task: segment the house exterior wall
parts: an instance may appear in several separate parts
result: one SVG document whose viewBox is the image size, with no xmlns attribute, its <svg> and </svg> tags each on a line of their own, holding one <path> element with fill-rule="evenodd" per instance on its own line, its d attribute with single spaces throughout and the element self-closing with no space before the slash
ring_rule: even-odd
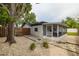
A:
<svg viewBox="0 0 79 59">
<path fill-rule="evenodd" d="M 43 26 L 42 25 L 38 25 L 36 26 L 32 26 L 31 29 L 31 35 L 38 36 L 36 37 L 41 37 L 42 39 L 43 33 Z M 38 28 L 38 31 L 35 31 L 35 28 Z"/>
<path fill-rule="evenodd" d="M 51 25 L 47 24 L 45 25 L 40 25 L 32 26 L 31 29 L 31 35 L 32 35 L 36 36 L 40 38 L 44 38 L 44 37 L 48 36 L 47 27 L 48 26 L 53 26 L 51 27 L 52 31 L 51 34 L 48 35 L 52 35 L 50 37 L 56 36 L 54 34 L 53 28 L 54 28 L 53 24 L 49 24 Z M 56 34 L 57 36 L 56 37 L 62 36 L 64 34 L 65 30 L 63 26 L 61 26 L 57 25 L 57 30 Z M 38 31 L 35 31 L 35 28 L 38 28 Z M 46 33 L 45 34 L 45 32 L 46 32 Z"/>
</svg>

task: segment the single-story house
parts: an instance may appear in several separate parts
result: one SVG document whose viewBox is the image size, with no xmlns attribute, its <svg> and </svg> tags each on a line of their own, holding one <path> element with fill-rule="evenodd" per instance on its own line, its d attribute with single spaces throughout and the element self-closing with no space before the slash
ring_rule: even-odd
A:
<svg viewBox="0 0 79 59">
<path fill-rule="evenodd" d="M 52 23 L 44 22 L 37 22 L 33 24 L 28 25 L 30 24 L 26 24 L 21 28 L 16 28 L 15 26 L 15 35 L 31 35 L 36 36 L 40 38 L 42 38 L 46 36 L 47 37 L 57 37 L 61 36 L 65 34 L 67 30 L 67 26 L 64 24 L 56 22 Z M 7 36 L 2 34 L 4 32 L 6 33 L 5 30 L 3 32 L 3 28 L 2 30 L 0 29 L 1 34 L 0 35 L 5 36 Z"/>
<path fill-rule="evenodd" d="M 67 30 L 67 26 L 64 24 L 56 22 L 54 23 L 41 22 L 38 22 L 34 24 L 31 24 L 31 35 L 33 35 L 39 37 L 45 37 L 43 36 L 52 37 L 57 37 L 61 36 L 65 34 Z"/>
</svg>

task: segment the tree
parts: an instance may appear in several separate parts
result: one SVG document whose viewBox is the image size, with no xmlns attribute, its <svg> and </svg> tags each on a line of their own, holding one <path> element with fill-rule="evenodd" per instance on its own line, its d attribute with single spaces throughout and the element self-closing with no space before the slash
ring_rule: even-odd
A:
<svg viewBox="0 0 79 59">
<path fill-rule="evenodd" d="M 9 17 L 9 16 L 6 10 L 2 7 L 0 7 L 0 22 L 1 28 L 0 26 L 1 32 L 0 33 L 1 35 L 0 36 L 6 36 L 6 28 Z"/>
<path fill-rule="evenodd" d="M 68 27 L 69 28 L 76 28 L 77 24 L 74 18 L 69 17 L 68 16 L 64 22 Z"/>
<path fill-rule="evenodd" d="M 27 12 L 25 15 L 24 20 L 21 27 L 22 27 L 26 24 L 32 24 L 36 22 L 36 15 L 32 12 L 27 15 Z"/>
<path fill-rule="evenodd" d="M 79 19 L 78 17 L 76 23 L 77 21 L 77 27 L 79 30 Z"/>
<path fill-rule="evenodd" d="M 6 10 L 2 7 L 0 7 L 0 25 L 5 26 L 6 26 L 9 18 L 9 16 Z"/>
<path fill-rule="evenodd" d="M 19 19 L 19 20 L 15 22 L 17 23 L 15 23 L 17 28 L 21 27 L 24 22 L 24 19 Z"/>
<path fill-rule="evenodd" d="M 32 24 L 36 22 L 36 15 L 32 12 L 31 12 L 27 14 L 26 12 L 24 17 L 25 18 L 23 18 L 16 22 L 16 26 L 18 27 L 22 27 L 26 24 Z"/>
<path fill-rule="evenodd" d="M 33 6 L 29 3 L 23 3 L 25 4 L 21 3 L 16 3 L 18 4 L 12 3 L 10 4 L 6 3 L 2 3 L 4 4 L 0 4 L 0 7 L 2 7 L 8 12 L 10 19 L 9 17 L 9 22 L 7 23 L 8 27 L 8 33 L 6 42 L 9 42 L 11 44 L 16 42 L 14 39 L 14 25 L 15 21 L 19 21 L 17 20 L 21 18 L 24 17 L 24 13 L 28 13 L 27 14 L 31 11 L 32 7 Z"/>
</svg>

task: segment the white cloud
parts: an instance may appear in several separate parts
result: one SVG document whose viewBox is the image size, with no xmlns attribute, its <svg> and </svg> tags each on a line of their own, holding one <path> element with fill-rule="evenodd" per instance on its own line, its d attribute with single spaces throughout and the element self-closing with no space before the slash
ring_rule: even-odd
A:
<svg viewBox="0 0 79 59">
<path fill-rule="evenodd" d="M 33 10 L 31 11 L 35 12 L 36 16 L 38 21 L 44 21 L 53 22 L 57 21 L 57 22 L 62 20 L 63 19 L 68 16 L 73 17 L 78 17 L 79 15 L 79 4 L 62 4 L 48 3 L 41 3 L 43 4 L 39 3 L 41 4 L 32 4 Z"/>
</svg>

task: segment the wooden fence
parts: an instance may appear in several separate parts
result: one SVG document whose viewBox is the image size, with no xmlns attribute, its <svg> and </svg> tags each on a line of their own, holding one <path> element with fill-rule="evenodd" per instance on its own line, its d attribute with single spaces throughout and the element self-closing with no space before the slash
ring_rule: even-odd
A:
<svg viewBox="0 0 79 59">
<path fill-rule="evenodd" d="M 0 27 L 0 37 L 3 37 L 7 35 L 7 29 L 4 27 Z"/>
<path fill-rule="evenodd" d="M 30 28 L 15 28 L 15 35 L 17 36 L 30 35 Z M 0 27 L 0 37 L 4 37 L 7 36 L 7 29 L 2 27 Z"/>
</svg>

